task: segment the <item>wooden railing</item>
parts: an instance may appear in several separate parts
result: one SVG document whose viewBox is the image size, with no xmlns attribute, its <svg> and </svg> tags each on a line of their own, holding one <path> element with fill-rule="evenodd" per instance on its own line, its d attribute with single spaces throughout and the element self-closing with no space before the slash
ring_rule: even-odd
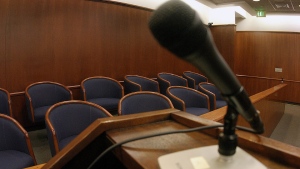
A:
<svg viewBox="0 0 300 169">
<path fill-rule="evenodd" d="M 284 102 L 289 102 L 295 104 L 300 104 L 300 89 L 299 91 L 300 85 L 300 81 L 287 79 L 283 78 L 279 78 L 263 77 L 258 76 L 242 75 L 238 74 L 236 75 L 238 79 L 244 87 L 250 96 L 251 95 L 252 95 L 268 89 L 279 84 L 286 84 L 289 86 L 285 88 L 284 87 L 284 92 L 280 92 L 280 99 Z"/>
<path fill-rule="evenodd" d="M 273 131 L 280 120 L 284 112 L 284 109 L 285 103 L 281 101 L 280 94 L 283 90 L 281 90 L 287 86 L 286 84 L 280 84 L 276 86 L 275 86 L 264 91 L 258 93 L 254 95 L 250 96 L 250 98 L 256 109 L 260 111 L 260 115 L 265 126 L 265 131 L 263 135 L 267 137 L 269 137 Z M 218 109 L 209 113 L 200 116 L 200 117 L 216 121 L 222 122 L 223 118 L 226 113 L 227 107 L 223 107 L 223 108 Z M 238 123 L 238 125 L 249 127 L 251 126 L 242 118 L 239 118 Z"/>
</svg>

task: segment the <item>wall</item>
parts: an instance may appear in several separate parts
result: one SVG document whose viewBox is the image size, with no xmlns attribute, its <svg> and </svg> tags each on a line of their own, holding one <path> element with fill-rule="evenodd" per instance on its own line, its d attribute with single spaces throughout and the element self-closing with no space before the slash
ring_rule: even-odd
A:
<svg viewBox="0 0 300 169">
<path fill-rule="evenodd" d="M 27 120 L 24 98 L 24 89 L 31 83 L 44 80 L 55 81 L 71 87 L 76 99 L 80 98 L 78 85 L 85 78 L 98 75 L 111 77 L 121 81 L 126 74 L 137 74 L 149 77 L 156 77 L 157 73 L 164 71 L 179 74 L 186 70 L 197 71 L 197 69 L 186 62 L 179 59 L 158 45 L 149 31 L 147 22 L 152 12 L 148 9 L 103 2 L 75 0 L 21 0 L 0 0 L 0 87 L 8 90 L 12 95 L 13 113 L 15 118 L 25 126 L 33 125 Z M 223 25 L 210 27 L 217 46 L 225 59 L 236 74 L 247 75 L 239 78 L 249 93 L 251 95 L 281 83 L 280 78 L 286 79 L 284 82 L 289 84 L 285 97 L 286 101 L 300 103 L 299 92 L 298 93 L 300 75 L 298 69 L 300 38 L 298 33 L 270 32 L 236 32 L 236 25 Z M 274 73 L 274 67 L 283 67 L 283 73 Z M 260 77 L 267 77 L 272 79 L 265 79 Z"/>
<path fill-rule="evenodd" d="M 181 0 L 183 1 L 191 6 L 200 16 L 204 24 L 208 24 L 210 22 L 214 23 L 214 25 L 221 25 L 236 24 L 237 26 L 236 31 L 270 31 L 293 32 L 299 32 L 300 20 L 300 14 L 288 13 L 267 13 L 266 17 L 256 17 L 256 13 L 247 3 L 243 1 L 239 1 L 223 4 L 217 5 L 209 1 L 205 0 Z M 136 0 L 104 0 L 107 1 L 128 4 L 145 8 L 154 10 L 158 8 L 162 4 L 169 0 L 142 0 L 144 1 Z"/>
<path fill-rule="evenodd" d="M 85 78 L 98 75 L 111 77 L 122 81 L 125 74 L 136 74 L 148 77 L 156 77 L 157 73 L 162 72 L 170 72 L 181 75 L 184 70 L 198 71 L 188 63 L 179 59 L 164 49 L 159 46 L 152 36 L 148 28 L 148 21 L 152 11 L 146 9 L 110 3 L 90 1 L 74 0 L 46 0 L 42 1 L 38 0 L 0 0 L 0 88 L 6 89 L 12 94 L 13 114 L 16 119 L 24 125 L 28 126 L 32 125 L 27 119 L 24 97 L 24 89 L 30 84 L 39 81 L 54 81 L 69 86 L 73 86 L 72 88 L 75 93 L 75 99 L 79 99 L 78 85 Z"/>
<path fill-rule="evenodd" d="M 290 13 L 291 14 L 275 13 L 268 13 L 267 12 L 266 17 L 260 17 L 252 16 L 248 15 L 246 19 L 240 19 L 236 21 L 237 27 L 237 31 L 264 31 L 271 32 L 269 31 L 278 32 L 300 32 L 300 14 L 296 14 Z"/>
<path fill-rule="evenodd" d="M 129 5 L 141 7 L 153 10 L 155 10 L 161 5 L 165 3 L 170 0 L 167 0 L 128 0 L 106 0 L 104 1 L 112 2 L 116 2 L 122 4 L 127 4 Z M 208 6 L 212 5 L 212 3 L 207 1 L 203 2 L 200 3 L 200 2 L 193 0 L 183 0 L 186 4 L 190 5 L 200 16 L 203 22 L 203 23 L 207 24 L 209 21 L 209 15 L 211 12 L 211 7 Z"/>
<path fill-rule="evenodd" d="M 234 69 L 234 63 L 235 65 L 234 56 L 234 51 L 235 47 L 234 45 L 236 30 L 235 32 L 236 26 L 234 25 L 222 25 L 218 26 L 214 26 L 210 27 L 210 29 L 212 33 L 214 41 L 220 53 L 224 58 L 232 70 Z"/>
<path fill-rule="evenodd" d="M 244 77 L 240 77 L 240 80 L 243 79 L 245 85 L 247 85 L 250 92 L 248 93 L 252 94 L 256 93 L 259 88 L 260 91 L 271 87 L 272 85 L 280 83 L 283 78 L 283 82 L 289 85 L 284 89 L 286 94 L 284 100 L 295 103 L 300 103 L 300 70 L 299 72 L 300 64 L 300 47 L 300 33 L 276 32 L 236 32 L 235 44 L 234 69 L 235 73 L 241 75 L 245 75 Z M 275 68 L 282 68 L 282 72 L 275 72 Z"/>
</svg>

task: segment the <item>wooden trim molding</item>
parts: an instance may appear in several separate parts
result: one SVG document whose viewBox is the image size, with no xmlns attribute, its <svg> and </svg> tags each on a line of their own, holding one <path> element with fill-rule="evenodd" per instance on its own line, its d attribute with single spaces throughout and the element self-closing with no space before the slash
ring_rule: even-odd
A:
<svg viewBox="0 0 300 169">
<path fill-rule="evenodd" d="M 265 132 L 261 135 L 268 137 L 270 136 L 279 122 L 284 112 L 285 103 L 282 102 L 278 93 L 283 91 L 282 89 L 286 87 L 288 85 L 284 84 L 280 84 L 278 85 L 261 92 L 251 96 L 250 99 L 254 105 L 256 109 L 260 112 L 260 116 L 263 122 L 265 127 Z M 222 108 L 221 108 L 206 114 L 199 116 L 201 117 L 212 120 L 222 122 L 225 115 L 227 111 L 227 106 Z M 244 119 L 243 118 L 239 118 L 237 123 L 238 125 L 246 127 L 250 127 L 249 123 Z"/>
</svg>

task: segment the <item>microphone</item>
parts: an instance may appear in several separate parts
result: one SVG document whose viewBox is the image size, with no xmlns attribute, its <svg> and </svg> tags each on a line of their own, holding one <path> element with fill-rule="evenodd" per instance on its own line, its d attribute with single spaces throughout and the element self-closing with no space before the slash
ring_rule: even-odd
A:
<svg viewBox="0 0 300 169">
<path fill-rule="evenodd" d="M 217 49 L 214 43 L 209 29 L 202 22 L 198 14 L 189 6 L 183 2 L 178 0 L 170 0 L 159 7 L 153 14 L 150 19 L 149 24 L 150 29 L 153 35 L 161 45 L 180 58 L 191 63 L 199 69 L 208 79 L 214 83 L 221 92 L 228 105 L 227 113 L 224 118 L 224 131 L 219 136 L 219 147 L 215 145 L 191 149 L 160 156 L 158 161 L 161 168 L 202 168 L 237 169 L 242 167 L 246 169 L 266 169 L 266 167 L 237 146 L 237 138 L 235 131 L 238 114 L 242 115 L 257 133 L 264 133 L 264 127 L 259 115 L 250 100 L 246 92 L 239 82 L 230 68 Z M 217 158 L 218 154 L 216 150 L 218 147 L 219 158 Z"/>
<path fill-rule="evenodd" d="M 190 6 L 179 0 L 171 0 L 160 6 L 152 15 L 149 22 L 150 29 L 153 35 L 161 45 L 180 58 L 185 60 L 191 63 L 195 66 L 211 81 L 212 81 L 221 92 L 228 105 L 241 115 L 251 126 L 256 132 L 260 134 L 264 132 L 264 127 L 259 115 L 250 100 L 247 93 L 217 49 L 212 38 L 210 31 L 202 22 L 198 14 Z"/>
</svg>

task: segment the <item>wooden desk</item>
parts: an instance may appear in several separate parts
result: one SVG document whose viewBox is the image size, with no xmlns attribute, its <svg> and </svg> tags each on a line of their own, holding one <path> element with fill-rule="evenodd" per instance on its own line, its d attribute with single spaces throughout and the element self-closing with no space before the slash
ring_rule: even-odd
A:
<svg viewBox="0 0 300 169">
<path fill-rule="evenodd" d="M 46 164 L 38 164 L 40 165 L 36 165 L 31 167 L 23 168 L 26 169 L 40 169 Z"/>
<path fill-rule="evenodd" d="M 168 109 L 159 111 L 117 117 L 106 119 L 100 119 L 96 121 L 77 137 L 65 148 L 49 161 L 43 168 L 62 168 L 63 166 L 80 168 L 84 168 L 103 151 L 102 149 L 114 143 L 121 141 L 125 139 L 155 132 L 189 128 L 208 125 L 218 124 L 220 123 L 205 119 L 174 109 Z M 181 134 L 169 135 L 141 140 L 125 144 L 124 146 L 116 148 L 113 155 L 119 160 L 113 159 L 115 164 L 120 160 L 123 165 L 128 168 L 158 168 L 157 158 L 161 155 L 186 149 L 215 144 L 217 144 L 217 137 L 220 129 L 211 129 L 203 132 L 197 132 Z M 284 144 L 262 136 L 241 132 L 237 132 L 239 136 L 239 146 L 248 152 L 264 164 L 270 168 L 291 168 L 296 167 L 300 168 L 300 148 L 295 147 Z"/>
<path fill-rule="evenodd" d="M 217 139 L 214 137 L 204 134 L 200 132 L 192 132 L 190 133 L 174 134 L 155 137 L 136 141 L 125 144 L 122 148 L 119 147 L 115 152 L 118 158 L 129 168 L 159 168 L 157 161 L 158 157 L 162 155 L 182 150 L 211 145 L 218 144 Z M 189 128 L 179 123 L 172 120 L 167 120 L 159 122 L 148 124 L 141 126 L 136 126 L 128 128 L 122 129 L 117 129 L 106 132 L 108 137 L 113 143 L 117 143 L 127 139 L 150 134 L 154 134 L 154 133 L 171 131 Z"/>
<path fill-rule="evenodd" d="M 42 168 L 85 168 L 102 152 L 111 145 L 130 138 L 157 132 L 191 128 L 202 126 L 212 125 L 221 123 L 212 120 L 198 117 L 175 109 L 168 109 L 164 110 L 109 118 L 98 119 L 93 123 L 69 144 L 46 164 Z M 112 168 L 111 164 L 122 165 L 117 169 L 124 168 L 149 168 L 157 169 L 158 165 L 157 158 L 162 155 L 182 150 L 204 146 L 218 144 L 216 139 L 221 129 L 212 129 L 201 132 L 196 132 L 180 134 L 168 135 L 150 138 L 128 143 L 121 147 L 117 147 L 114 151 L 103 158 L 102 162 L 106 162 L 107 168 Z M 238 137 L 238 145 L 264 164 L 268 167 L 273 169 L 280 168 L 300 168 L 300 148 L 292 146 L 261 136 L 243 132 L 237 131 Z M 264 91 L 270 94 L 263 93 L 253 96 L 251 100 L 259 98 L 264 98 L 277 91 L 278 87 L 267 91 Z M 214 119 L 223 118 L 224 108 L 212 112 Z M 282 84 L 279 88 L 284 87 Z M 209 117 L 210 113 L 206 115 Z"/>
<path fill-rule="evenodd" d="M 159 168 L 157 160 L 159 156 L 183 150 L 205 146 L 214 145 L 218 144 L 217 137 L 220 130 L 216 129 L 211 129 L 205 132 L 197 132 L 177 134 L 168 135 L 150 138 L 129 143 L 117 148 L 115 151 L 116 156 L 120 159 L 127 168 L 142 168 L 157 169 Z M 193 117 L 191 115 L 184 112 L 177 112 L 172 114 L 173 120 L 169 120 L 148 124 L 141 126 L 136 126 L 127 128 L 110 130 L 106 134 L 113 143 L 117 143 L 130 138 L 159 132 L 176 130 L 181 129 L 186 129 L 197 126 L 206 125 L 212 125 L 217 123 Z M 285 155 L 281 156 L 278 154 L 269 154 L 284 150 L 288 146 L 283 144 L 261 136 L 256 136 L 256 135 L 243 132 L 239 132 L 239 146 L 256 158 L 269 168 L 294 168 L 295 164 L 287 165 L 286 161 L 282 161 Z M 297 153 L 293 150 L 297 155 L 297 159 L 299 158 L 300 148 Z M 284 149 L 277 149 L 277 146 Z M 298 167 L 300 163 L 297 163 Z"/>
</svg>

